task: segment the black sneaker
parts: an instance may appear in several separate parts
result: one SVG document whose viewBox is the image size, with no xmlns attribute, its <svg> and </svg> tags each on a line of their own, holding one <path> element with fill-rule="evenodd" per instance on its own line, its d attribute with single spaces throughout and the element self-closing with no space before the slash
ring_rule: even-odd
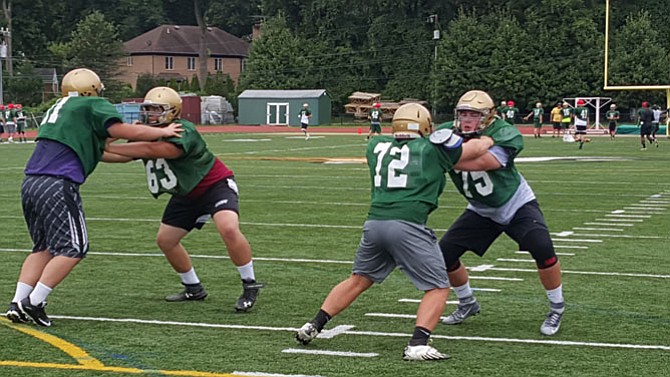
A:
<svg viewBox="0 0 670 377">
<path fill-rule="evenodd" d="M 6 313 L 6 317 L 14 323 L 23 323 L 30 322 L 30 320 L 20 309 L 17 303 L 15 302 L 11 302 Z"/>
<path fill-rule="evenodd" d="M 43 302 L 38 305 L 31 305 L 29 298 L 26 298 L 21 301 L 17 305 L 20 310 L 25 316 L 30 318 L 35 324 L 46 327 L 50 327 L 52 323 L 46 314 L 44 309 L 47 303 Z"/>
<path fill-rule="evenodd" d="M 203 300 L 209 295 L 201 283 L 197 284 L 189 285 L 183 284 L 186 288 L 181 292 L 166 296 L 165 300 L 169 302 L 179 302 L 184 301 Z"/>
<path fill-rule="evenodd" d="M 243 293 L 238 299 L 235 306 L 236 311 L 241 312 L 247 312 L 252 309 L 254 305 L 258 295 L 259 289 L 264 287 L 264 284 L 258 283 L 254 280 L 242 280 L 243 289 Z"/>
</svg>

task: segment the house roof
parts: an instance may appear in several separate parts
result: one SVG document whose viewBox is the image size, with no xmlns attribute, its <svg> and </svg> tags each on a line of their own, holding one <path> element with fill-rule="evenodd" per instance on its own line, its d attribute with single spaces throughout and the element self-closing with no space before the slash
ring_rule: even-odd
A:
<svg viewBox="0 0 670 377">
<path fill-rule="evenodd" d="M 183 55 L 198 55 L 201 32 L 200 27 L 189 25 L 161 25 L 124 43 L 124 50 L 132 55 L 153 55 L 160 54 Z M 210 57 L 248 57 L 249 43 L 216 27 L 207 27 L 205 41 Z"/>
<path fill-rule="evenodd" d="M 280 98 L 284 99 L 295 98 L 318 98 L 326 94 L 326 89 L 311 89 L 309 90 L 246 90 L 241 93 L 237 98 Z"/>
</svg>

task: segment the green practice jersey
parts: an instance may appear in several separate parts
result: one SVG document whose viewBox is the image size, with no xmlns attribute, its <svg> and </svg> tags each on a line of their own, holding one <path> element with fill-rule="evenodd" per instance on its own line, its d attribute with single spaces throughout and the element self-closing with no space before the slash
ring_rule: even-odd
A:
<svg viewBox="0 0 670 377">
<path fill-rule="evenodd" d="M 620 115 L 620 112 L 617 110 L 611 110 L 606 112 L 606 119 L 611 121 L 615 121 L 615 122 L 619 119 Z"/>
<path fill-rule="evenodd" d="M 504 113 L 505 121 L 513 125 L 515 124 L 515 118 L 519 112 L 518 108 L 514 107 L 509 107 L 505 108 Z"/>
<path fill-rule="evenodd" d="M 587 121 L 589 113 L 588 108 L 584 107 L 576 107 L 575 109 L 574 107 L 574 112 L 575 118 L 583 121 Z"/>
<path fill-rule="evenodd" d="M 438 199 L 446 184 L 445 172 L 451 169 L 460 157 L 462 150 L 461 146 L 447 151 L 442 146 L 431 143 L 428 139 L 420 138 L 405 140 L 397 140 L 391 136 L 380 136 L 371 140 L 368 146 L 366 154 L 371 180 L 371 205 L 368 215 L 368 219 L 381 220 L 403 220 L 419 224 L 425 224 L 430 213 L 438 207 Z"/>
<path fill-rule="evenodd" d="M 571 119 L 571 115 L 573 114 L 573 109 L 569 107 L 563 107 L 562 109 L 561 107 L 562 123 L 569 123 Z"/>
<path fill-rule="evenodd" d="M 183 196 L 191 192 L 208 173 L 215 162 L 215 157 L 208 149 L 205 141 L 197 131 L 192 123 L 185 120 L 177 120 L 173 123 L 181 124 L 183 131 L 180 137 L 175 137 L 163 140 L 174 144 L 183 150 L 183 154 L 175 159 L 166 159 L 162 158 L 143 160 L 147 177 L 148 189 L 155 198 L 166 192 L 173 195 Z"/>
<path fill-rule="evenodd" d="M 96 97 L 73 97 L 62 97 L 45 113 L 39 129 L 37 139 L 48 139 L 57 141 L 71 148 L 78 157 L 84 169 L 85 178 L 91 174 L 102 158 L 106 140 L 109 136 L 106 126 L 111 120 L 122 121 L 122 117 L 111 103 L 104 98 Z"/>
<path fill-rule="evenodd" d="M 497 170 L 485 171 L 449 171 L 450 176 L 457 189 L 468 201 L 481 203 L 490 207 L 497 208 L 507 203 L 517 190 L 521 182 L 521 177 L 515 166 L 514 159 L 523 149 L 523 138 L 519 130 L 501 119 L 497 119 L 484 130 L 483 135 L 491 137 L 494 141 L 494 146 L 500 146 L 511 152 L 507 164 Z M 453 128 L 453 122 L 442 123 L 438 128 Z"/>
<path fill-rule="evenodd" d="M 382 120 L 382 113 L 381 109 L 374 108 L 370 110 L 369 117 L 372 123 L 380 123 Z"/>
<path fill-rule="evenodd" d="M 532 112 L 533 114 L 533 118 L 534 120 L 539 122 L 540 118 L 543 114 L 544 113 L 544 109 L 543 108 L 539 108 L 535 107 L 537 108 L 533 108 Z"/>
</svg>

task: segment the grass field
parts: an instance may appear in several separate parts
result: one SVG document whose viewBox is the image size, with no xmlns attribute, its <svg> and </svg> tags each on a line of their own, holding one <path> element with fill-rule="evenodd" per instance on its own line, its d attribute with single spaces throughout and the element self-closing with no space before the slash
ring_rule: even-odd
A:
<svg viewBox="0 0 670 377">
<path fill-rule="evenodd" d="M 163 297 L 180 289 L 179 280 L 153 242 L 166 197 L 155 200 L 148 193 L 141 164 L 101 164 L 82 188 L 91 245 L 89 255 L 50 296 L 47 311 L 55 324 L 48 329 L 0 322 L 0 376 L 70 376 L 177 375 L 181 376 L 278 375 L 325 376 L 670 376 L 670 321 L 668 298 L 670 291 L 670 142 L 663 140 L 660 147 L 640 152 L 638 138 L 596 138 L 583 149 L 551 138 L 529 139 L 517 165 L 535 191 L 547 219 L 562 263 L 567 310 L 560 333 L 551 338 L 542 337 L 538 329 L 549 306 L 529 255 L 517 254 L 515 244 L 503 236 L 482 259 L 468 252 L 463 262 L 477 270 L 470 273 L 483 312 L 459 326 L 438 325 L 433 337 L 435 347 L 453 357 L 445 362 L 403 362 L 401 352 L 411 334 L 419 293 L 398 270 L 330 323 L 327 329 L 338 329 L 330 339 L 317 339 L 305 348 L 292 340 L 294 331 L 313 316 L 331 287 L 348 276 L 369 201 L 368 167 L 360 163 L 322 163 L 325 158 L 363 158 L 365 141 L 361 135 L 319 135 L 308 141 L 287 134 L 206 134 L 209 146 L 235 173 L 240 189 L 242 229 L 252 244 L 258 281 L 267 283 L 252 313 L 237 314 L 232 307 L 241 290 L 238 276 L 212 224 L 188 236 L 184 243 L 210 296 L 203 302 L 166 303 Z M 0 304 L 9 304 L 20 268 L 31 244 L 21 213 L 20 190 L 23 168 L 34 144 L 1 144 L 0 149 L 0 217 L 3 229 L 0 244 Z M 453 186 L 448 185 L 429 223 L 440 236 L 466 205 Z M 348 356 L 298 353 L 294 350 L 346 352 Z"/>
</svg>

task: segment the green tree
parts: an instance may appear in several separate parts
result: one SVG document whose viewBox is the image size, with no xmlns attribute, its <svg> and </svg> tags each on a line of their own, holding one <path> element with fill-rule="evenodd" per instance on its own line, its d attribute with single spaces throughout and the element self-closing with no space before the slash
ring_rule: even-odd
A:
<svg viewBox="0 0 670 377">
<path fill-rule="evenodd" d="M 667 36 L 660 34 L 648 11 L 641 11 L 628 17 L 625 24 L 618 30 L 611 35 L 611 49 L 609 55 L 610 60 L 609 71 L 609 85 L 665 85 L 670 84 L 670 50 L 667 44 Z M 664 93 L 655 91 L 627 91 L 618 94 L 620 104 L 637 107 L 643 100 L 660 104 Z"/>
<path fill-rule="evenodd" d="M 253 42 L 250 49 L 248 62 L 245 70 L 242 74 L 240 80 L 241 88 L 246 89 L 252 88 L 259 89 L 288 89 L 305 88 L 307 77 L 307 72 L 310 68 L 309 61 L 305 56 L 305 51 L 311 50 L 304 41 L 295 35 L 287 28 L 285 19 L 281 17 L 276 17 L 265 22 L 263 26 L 263 34 L 261 38 Z"/>
</svg>

